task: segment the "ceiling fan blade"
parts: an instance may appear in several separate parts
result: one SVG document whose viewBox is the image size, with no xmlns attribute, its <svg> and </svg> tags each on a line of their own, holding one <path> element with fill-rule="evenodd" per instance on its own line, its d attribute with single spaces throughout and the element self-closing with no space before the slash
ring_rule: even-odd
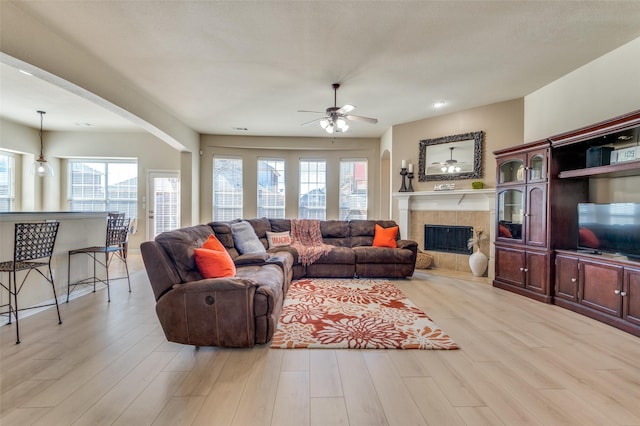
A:
<svg viewBox="0 0 640 426">
<path fill-rule="evenodd" d="M 296 112 L 309 113 L 314 113 L 325 114 L 325 112 L 323 111 L 319 111 L 303 110 L 299 110 Z"/>
<path fill-rule="evenodd" d="M 340 108 L 335 111 L 336 113 L 341 114 L 345 114 L 349 112 L 350 112 L 356 108 L 355 106 L 348 104 Z"/>
<path fill-rule="evenodd" d="M 348 120 L 365 122 L 373 124 L 377 124 L 378 123 L 378 119 L 374 118 L 360 116 L 354 115 L 345 115 L 344 117 L 348 119 Z"/>
<path fill-rule="evenodd" d="M 301 126 L 306 126 L 320 121 L 324 119 L 326 119 L 329 117 L 320 117 L 322 118 L 317 118 L 315 119 L 301 124 Z"/>
</svg>

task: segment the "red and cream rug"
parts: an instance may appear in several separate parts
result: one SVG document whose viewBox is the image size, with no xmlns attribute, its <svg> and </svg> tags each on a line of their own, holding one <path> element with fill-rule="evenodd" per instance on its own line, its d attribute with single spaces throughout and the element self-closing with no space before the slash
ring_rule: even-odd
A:
<svg viewBox="0 0 640 426">
<path fill-rule="evenodd" d="M 272 340 L 271 348 L 347 348 L 370 349 L 458 349 L 457 344 L 395 286 L 390 281 L 370 279 L 303 279 L 292 283 L 286 297 L 278 324 Z"/>
</svg>

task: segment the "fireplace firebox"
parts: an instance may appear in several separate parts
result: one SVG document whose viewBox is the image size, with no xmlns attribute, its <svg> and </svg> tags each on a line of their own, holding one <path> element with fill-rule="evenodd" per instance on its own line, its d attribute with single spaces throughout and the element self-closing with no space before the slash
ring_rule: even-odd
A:
<svg viewBox="0 0 640 426">
<path fill-rule="evenodd" d="M 473 227 L 466 226 L 436 225 L 424 224 L 424 250 L 429 251 L 435 251 L 459 254 L 472 254 L 473 250 L 468 248 L 468 240 L 473 237 Z"/>
</svg>

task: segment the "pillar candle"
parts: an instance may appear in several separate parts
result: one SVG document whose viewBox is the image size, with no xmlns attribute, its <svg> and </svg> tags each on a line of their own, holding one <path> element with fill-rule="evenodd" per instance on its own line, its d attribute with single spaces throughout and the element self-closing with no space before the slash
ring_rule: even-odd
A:
<svg viewBox="0 0 640 426">
<path fill-rule="evenodd" d="M 401 168 L 404 168 L 402 169 L 406 168 L 406 160 L 402 160 L 401 163 Z"/>
<path fill-rule="evenodd" d="M 413 163 L 409 163 L 408 167 L 408 171 L 409 173 L 413 173 Z"/>
</svg>

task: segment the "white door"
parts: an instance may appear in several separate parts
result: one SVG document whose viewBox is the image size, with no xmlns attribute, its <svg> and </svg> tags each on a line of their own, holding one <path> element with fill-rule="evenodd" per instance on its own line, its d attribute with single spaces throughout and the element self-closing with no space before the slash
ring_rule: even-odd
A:
<svg viewBox="0 0 640 426">
<path fill-rule="evenodd" d="M 180 181 L 178 172 L 149 172 L 148 190 L 150 195 L 149 199 L 147 216 L 148 224 L 148 238 L 152 239 L 160 233 L 178 228 L 180 224 L 180 207 L 179 203 L 180 197 Z"/>
</svg>

